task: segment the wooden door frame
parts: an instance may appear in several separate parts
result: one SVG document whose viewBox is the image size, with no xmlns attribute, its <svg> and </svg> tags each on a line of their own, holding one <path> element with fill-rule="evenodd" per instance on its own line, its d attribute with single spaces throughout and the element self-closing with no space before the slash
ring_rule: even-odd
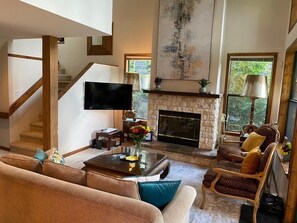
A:
<svg viewBox="0 0 297 223">
<path fill-rule="evenodd" d="M 285 65 L 283 75 L 282 89 L 281 96 L 281 101 L 279 111 L 279 130 L 281 135 L 281 139 L 283 139 L 285 132 L 288 110 L 290 96 L 292 80 L 294 69 L 295 54 L 297 51 L 297 39 L 288 47 L 286 52 Z M 285 210 L 284 223 L 294 222 L 297 204 L 297 193 L 296 189 L 297 179 L 297 117 L 295 121 L 293 141 L 293 145 L 288 175 L 289 175 L 289 180 L 287 194 L 287 198 L 285 206 Z"/>
</svg>

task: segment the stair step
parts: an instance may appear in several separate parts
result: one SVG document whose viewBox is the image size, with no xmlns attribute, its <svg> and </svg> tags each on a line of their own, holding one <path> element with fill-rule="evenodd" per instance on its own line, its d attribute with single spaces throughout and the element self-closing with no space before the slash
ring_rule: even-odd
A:
<svg viewBox="0 0 297 223">
<path fill-rule="evenodd" d="M 42 121 L 43 121 L 43 114 L 39 114 L 39 120 Z"/>
<path fill-rule="evenodd" d="M 59 74 L 58 77 L 58 81 L 71 81 L 72 80 L 72 76 L 71 75 L 63 74 Z"/>
<path fill-rule="evenodd" d="M 63 88 L 67 86 L 71 81 L 59 81 L 58 83 L 58 87 L 61 88 Z"/>
<path fill-rule="evenodd" d="M 30 129 L 33 131 L 43 131 L 43 121 L 34 121 L 36 122 L 31 122 L 30 125 Z"/>
<path fill-rule="evenodd" d="M 37 148 L 43 149 L 43 145 L 38 143 L 29 142 L 27 141 L 20 140 L 18 141 L 11 143 L 10 148 L 11 146 L 10 151 L 16 153 L 26 155 L 33 157 L 35 155 Z"/>
<path fill-rule="evenodd" d="M 37 131 L 26 131 L 28 132 L 24 132 L 20 134 L 20 136 L 21 140 L 22 140 L 35 143 L 43 144 L 43 132 Z"/>
</svg>

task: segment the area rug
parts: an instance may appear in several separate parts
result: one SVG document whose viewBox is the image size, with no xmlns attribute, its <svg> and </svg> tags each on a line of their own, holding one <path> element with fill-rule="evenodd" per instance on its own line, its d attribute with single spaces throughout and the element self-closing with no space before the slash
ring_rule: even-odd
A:
<svg viewBox="0 0 297 223">
<path fill-rule="evenodd" d="M 239 223 L 253 223 L 252 219 L 253 217 L 253 209 L 254 207 L 250 205 L 247 205 L 243 204 L 241 208 L 240 218 Z M 276 216 L 271 215 L 267 215 L 259 210 L 258 209 L 257 218 L 257 222 L 260 223 L 281 223 L 281 220 Z"/>
</svg>

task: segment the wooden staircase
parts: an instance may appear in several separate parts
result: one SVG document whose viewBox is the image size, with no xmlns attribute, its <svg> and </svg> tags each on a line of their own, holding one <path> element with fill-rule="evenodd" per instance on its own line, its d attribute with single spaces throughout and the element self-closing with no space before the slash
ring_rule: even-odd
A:
<svg viewBox="0 0 297 223">
<path fill-rule="evenodd" d="M 34 156 L 36 152 L 37 148 L 43 149 L 43 117 L 41 114 L 38 121 L 31 122 L 30 125 L 30 129 L 27 131 L 21 133 L 20 136 L 20 140 L 19 140 L 15 142 L 11 143 L 10 149 L 12 152 L 30 156 Z M 63 73 L 59 73 L 58 80 L 58 90 L 59 92 L 63 90 L 72 80 L 72 76 Z"/>
<path fill-rule="evenodd" d="M 58 81 L 58 93 L 62 91 L 68 84 L 72 82 L 72 76 L 67 74 L 66 73 L 64 68 L 60 68 L 59 70 Z"/>
<path fill-rule="evenodd" d="M 10 151 L 12 152 L 21 154 L 29 156 L 34 156 L 36 152 L 37 148 L 43 149 L 43 115 L 39 115 L 39 120 L 30 123 L 30 129 L 27 131 L 21 133 L 20 136 L 20 140 L 17 141 L 10 144 Z M 59 70 L 58 83 L 58 92 L 62 91 L 66 86 L 72 82 L 72 76 L 67 74 L 65 74 L 65 69 L 61 69 Z"/>
<path fill-rule="evenodd" d="M 37 148 L 43 149 L 43 124 L 42 115 L 40 115 L 39 120 L 30 123 L 30 130 L 21 133 L 20 136 L 20 140 L 19 140 L 15 142 L 11 143 L 10 149 L 12 152 L 30 156 L 33 157 L 36 152 Z"/>
</svg>

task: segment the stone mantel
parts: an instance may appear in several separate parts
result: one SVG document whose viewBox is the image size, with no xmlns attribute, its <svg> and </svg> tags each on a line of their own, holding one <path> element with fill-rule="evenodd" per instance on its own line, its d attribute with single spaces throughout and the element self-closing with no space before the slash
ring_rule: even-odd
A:
<svg viewBox="0 0 297 223">
<path fill-rule="evenodd" d="M 146 93 L 152 94 L 167 95 L 172 95 L 187 96 L 196 97 L 213 98 L 220 98 L 223 96 L 220 94 L 202 93 L 186 92 L 184 92 L 169 91 L 155 90 L 147 90 L 143 89 L 143 92 Z"/>
</svg>

